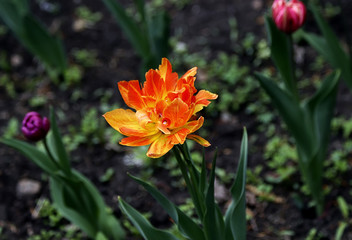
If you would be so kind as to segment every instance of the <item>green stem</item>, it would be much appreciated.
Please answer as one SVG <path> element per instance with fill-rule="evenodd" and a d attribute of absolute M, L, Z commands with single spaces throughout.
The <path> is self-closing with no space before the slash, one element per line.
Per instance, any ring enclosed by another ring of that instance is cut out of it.
<path fill-rule="evenodd" d="M 173 151 L 180 167 L 183 177 L 184 178 L 189 192 L 193 201 L 197 214 L 202 221 L 204 217 L 204 212 L 200 204 L 199 193 L 197 190 L 196 185 L 197 187 L 195 180 L 194 175 L 193 178 L 189 167 L 185 163 L 186 159 L 182 159 L 181 154 L 185 156 L 182 148 L 178 145 L 175 145 L 177 146 L 173 148 Z M 190 177 L 189 175 L 191 175 L 191 179 Z"/>
<path fill-rule="evenodd" d="M 287 36 L 289 47 L 289 56 L 292 68 L 290 83 L 287 83 L 291 86 L 286 86 L 287 88 L 295 98 L 299 103 L 299 95 L 297 85 L 297 80 L 295 72 L 295 66 L 296 66 L 294 58 L 294 46 L 292 36 L 291 34 L 287 34 Z"/>

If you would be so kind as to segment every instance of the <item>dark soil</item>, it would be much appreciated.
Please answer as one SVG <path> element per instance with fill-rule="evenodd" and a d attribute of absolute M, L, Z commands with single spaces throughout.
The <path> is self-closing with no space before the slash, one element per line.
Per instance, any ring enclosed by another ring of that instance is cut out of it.
<path fill-rule="evenodd" d="M 44 76 L 41 82 L 36 81 L 35 91 L 27 92 L 28 83 L 38 76 L 43 75 L 43 69 L 35 59 L 22 47 L 14 36 L 9 32 L 0 38 L 0 50 L 7 52 L 8 57 L 20 56 L 23 61 L 9 72 L 16 87 L 17 97 L 11 98 L 4 88 L 0 88 L 0 130 L 4 131 L 10 118 L 14 117 L 21 120 L 26 112 L 34 110 L 48 116 L 49 105 L 53 105 L 60 114 L 66 116 L 58 119 L 61 131 L 67 135 L 69 125 L 78 126 L 87 109 L 99 106 L 99 97 L 94 97 L 93 92 L 99 88 L 115 91 L 110 103 L 122 102 L 115 83 L 121 80 L 139 79 L 139 68 L 140 60 L 108 11 L 100 1 L 68 1 L 57 1 L 60 5 L 59 12 L 52 14 L 41 10 L 38 4 L 32 1 L 33 12 L 53 30 L 57 28 L 63 40 L 68 54 L 75 48 L 97 50 L 99 63 L 94 67 L 86 68 L 83 79 L 80 85 L 63 90 Z M 299 207 L 295 201 L 292 181 L 301 184 L 300 176 L 296 175 L 287 183 L 274 185 L 273 194 L 283 200 L 276 202 L 261 201 L 251 190 L 247 192 L 248 210 L 253 216 L 248 222 L 248 239 L 305 239 L 311 229 L 316 228 L 324 237 L 320 239 L 333 239 L 339 222 L 342 218 L 336 202 L 337 196 L 342 196 L 351 203 L 352 198 L 348 191 L 348 184 L 352 179 L 350 174 L 345 174 L 343 185 L 336 186 L 326 198 L 325 212 L 322 216 L 316 217 L 313 209 L 308 207 L 308 197 L 303 197 L 303 207 Z M 228 22 L 229 17 L 237 17 L 240 39 L 248 32 L 253 32 L 258 40 L 265 37 L 265 30 L 263 24 L 263 15 L 272 1 L 256 0 L 243 1 L 237 0 L 230 1 L 195 0 L 178 11 L 171 4 L 167 8 L 172 20 L 172 35 L 181 33 L 180 40 L 186 43 L 190 52 L 201 52 L 206 48 L 211 50 L 209 61 L 221 51 L 231 54 L 235 53 L 231 46 L 229 35 L 230 29 Z M 32 216 L 38 198 L 49 197 L 48 183 L 39 168 L 15 151 L 0 144 L 0 230 L 0 239 L 26 239 L 31 235 L 40 233 L 40 229 L 49 229 L 43 220 Z M 112 207 L 118 217 L 122 217 L 117 202 L 118 195 L 142 212 L 152 212 L 151 221 L 156 227 L 170 227 L 171 223 L 168 216 L 151 197 L 127 176 L 127 172 L 138 175 L 144 167 L 126 166 L 122 162 L 128 148 L 117 152 L 107 148 L 102 144 L 92 145 L 82 144 L 72 154 L 73 166 L 94 182 L 104 197 L 108 205 Z M 267 140 L 263 133 L 258 133 L 256 118 L 245 113 L 245 105 L 239 111 L 232 114 L 229 122 L 217 116 L 208 117 L 212 122 L 207 139 L 212 143 L 212 147 L 206 149 L 206 155 L 210 161 L 216 145 L 219 149 L 218 167 L 224 168 L 228 173 L 234 173 L 237 165 L 243 126 L 247 127 L 249 136 L 254 135 L 259 137 L 251 142 L 248 166 L 252 169 L 259 164 L 263 165 L 263 148 Z M 162 168 L 162 164 L 158 164 L 153 173 L 153 180 L 160 190 L 178 204 L 183 203 L 188 196 L 184 189 L 178 189 L 168 184 L 173 180 L 166 169 Z M 103 19 L 93 27 L 79 32 L 73 31 L 72 24 L 76 18 L 74 10 L 79 4 L 84 4 L 94 11 L 103 12 Z M 352 97 L 350 90 L 342 83 L 340 89 L 337 105 L 336 115 L 351 117 L 350 108 Z M 29 196 L 17 196 L 16 187 L 20 179 L 30 179 L 37 180 L 42 184 L 39 193 Z M 44 94 L 48 99 L 47 105 L 32 109 L 28 102 L 35 94 Z M 116 172 L 111 180 L 103 184 L 98 180 L 110 166 Z M 70 100 L 75 88 L 83 90 L 84 96 L 76 101 Z M 332 138 L 332 148 L 341 147 L 340 132 Z M 352 7 L 349 1 L 341 1 L 345 12 L 352 12 Z M 344 239 L 352 239 L 352 229 L 350 225 L 345 231 Z M 293 236 L 280 236 L 280 232 L 287 230 L 294 232 Z M 251 64 L 252 59 L 243 55 L 243 65 Z M 280 134 L 286 132 L 280 128 L 279 119 L 277 119 L 277 130 Z M 334 18 L 332 23 L 339 27 L 339 20 Z M 129 235 L 128 239 L 140 239 Z M 0 76 L 6 72 L 0 70 Z M 70 54 L 70 62 L 74 61 Z M 339 32 L 343 33 L 342 29 L 338 28 Z"/>

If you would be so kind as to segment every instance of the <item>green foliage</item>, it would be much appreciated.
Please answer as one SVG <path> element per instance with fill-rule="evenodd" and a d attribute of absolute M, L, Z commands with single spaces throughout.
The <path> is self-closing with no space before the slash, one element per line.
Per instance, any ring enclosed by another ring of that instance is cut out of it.
<path fill-rule="evenodd" d="M 75 60 L 84 67 L 92 67 L 96 65 L 97 63 L 97 53 L 95 50 L 79 49 L 74 49 L 72 53 Z"/>
<path fill-rule="evenodd" d="M 89 26 L 93 26 L 102 19 L 102 13 L 98 12 L 94 12 L 94 14 L 87 6 L 81 5 L 75 9 L 75 13 L 77 17 L 85 21 Z"/>
<path fill-rule="evenodd" d="M 268 160 L 267 165 L 275 171 L 274 175 L 265 176 L 267 181 L 275 183 L 279 183 L 289 178 L 293 174 L 298 170 L 296 164 L 292 164 L 292 161 L 296 162 L 298 159 L 297 153 L 295 147 L 288 143 L 287 139 L 277 136 L 273 136 L 267 143 L 265 147 L 264 158 Z"/>
<path fill-rule="evenodd" d="M 103 0 L 104 3 L 113 15 L 129 40 L 138 55 L 142 58 L 143 64 L 141 71 L 142 78 L 145 72 L 151 68 L 157 68 L 162 58 L 168 56 L 169 50 L 169 30 L 170 20 L 166 12 L 162 10 L 154 11 L 148 8 L 144 0 L 138 0 L 134 1 L 135 7 L 137 12 L 140 17 L 140 21 L 137 20 L 130 15 L 128 13 L 117 1 L 111 0 Z"/>
<path fill-rule="evenodd" d="M 18 135 L 20 127 L 19 121 L 14 117 L 13 117 L 9 119 L 8 124 L 4 132 L 2 137 L 5 138 L 11 138 L 17 135 Z"/>
<path fill-rule="evenodd" d="M 65 89 L 70 86 L 76 85 L 80 83 L 82 79 L 83 75 L 83 69 L 76 65 L 70 65 L 64 72 L 64 79 L 63 88 Z"/>
<path fill-rule="evenodd" d="M 9 75 L 5 74 L 0 76 L 0 86 L 5 88 L 6 92 L 11 98 L 15 98 L 17 95 L 14 82 L 11 79 Z"/>
<path fill-rule="evenodd" d="M 52 68 L 61 73 L 65 70 L 67 64 L 65 55 L 61 41 L 57 38 L 52 36 L 42 24 L 38 21 L 35 18 L 30 12 L 27 0 L 22 1 L 16 0 L 2 0 L 0 3 L 0 16 L 5 23 L 12 31 L 21 42 L 29 51 L 40 59 L 47 67 Z"/>
<path fill-rule="evenodd" d="M 102 182 L 106 182 L 110 181 L 113 176 L 114 176 L 115 172 L 115 170 L 114 169 L 110 167 L 111 168 L 109 168 L 105 171 L 104 175 L 100 176 L 99 181 Z"/>

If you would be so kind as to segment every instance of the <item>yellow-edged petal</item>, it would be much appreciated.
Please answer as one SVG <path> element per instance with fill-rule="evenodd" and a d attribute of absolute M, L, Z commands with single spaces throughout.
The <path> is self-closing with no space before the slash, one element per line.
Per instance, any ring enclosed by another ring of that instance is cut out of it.
<path fill-rule="evenodd" d="M 157 130 L 155 127 L 151 126 L 142 127 L 139 123 L 138 119 L 134 111 L 129 110 L 119 109 L 115 109 L 115 110 L 105 113 L 103 116 L 110 125 L 112 127 L 116 130 L 123 134 L 127 136 L 141 136 L 139 137 L 155 134 L 155 130 L 156 132 Z"/>
<path fill-rule="evenodd" d="M 207 147 L 211 145 L 208 141 L 201 137 L 197 135 L 191 134 L 190 133 L 187 137 L 188 139 L 196 141 L 196 142 L 205 147 Z"/>
<path fill-rule="evenodd" d="M 153 158 L 158 158 L 164 155 L 169 151 L 171 150 L 174 145 L 171 142 L 168 136 L 164 134 L 160 134 L 158 138 L 154 141 L 151 144 L 148 150 L 147 155 L 148 157 Z"/>

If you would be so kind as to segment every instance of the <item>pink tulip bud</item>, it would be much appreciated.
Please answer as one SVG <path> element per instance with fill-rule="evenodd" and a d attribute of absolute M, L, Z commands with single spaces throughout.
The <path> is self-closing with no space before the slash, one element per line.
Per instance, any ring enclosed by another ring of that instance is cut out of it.
<path fill-rule="evenodd" d="M 21 127 L 22 132 L 26 138 L 32 141 L 38 141 L 44 138 L 49 130 L 50 128 L 50 124 L 49 120 L 45 117 L 42 118 L 42 117 L 39 113 L 35 112 L 30 112 L 25 115 L 25 117 L 22 122 L 22 129 Z"/>
<path fill-rule="evenodd" d="M 274 0 L 272 7 L 272 16 L 277 27 L 282 31 L 286 33 L 292 33 L 302 26 L 305 20 L 306 16 L 306 8 L 304 4 L 300 1 L 298 0 L 288 0 L 290 1 L 282 0 Z"/>

